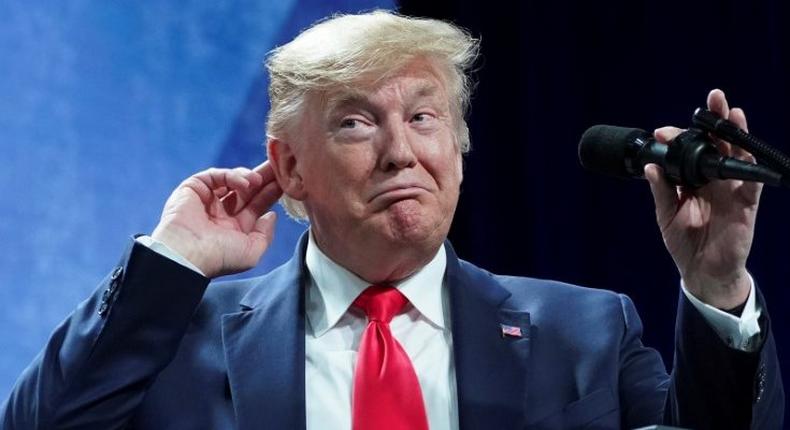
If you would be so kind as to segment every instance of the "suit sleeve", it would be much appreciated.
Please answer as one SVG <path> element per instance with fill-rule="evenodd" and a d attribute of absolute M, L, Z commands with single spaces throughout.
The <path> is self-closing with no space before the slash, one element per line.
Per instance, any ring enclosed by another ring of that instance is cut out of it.
<path fill-rule="evenodd" d="M 770 429 L 783 428 L 784 396 L 775 343 L 771 331 L 768 313 L 765 308 L 759 320 L 762 345 L 753 352 L 746 352 L 729 347 L 718 335 L 694 306 L 681 293 L 676 328 L 676 346 L 673 372 L 665 410 L 665 419 L 667 423 L 688 428 L 703 429 L 735 428 Z M 765 304 L 758 289 L 758 300 Z"/>
<path fill-rule="evenodd" d="M 79 428 L 84 429 L 110 429 L 123 428 L 141 402 L 148 388 L 158 375 L 171 361 L 208 284 L 208 279 L 134 241 L 129 247 L 118 265 L 102 282 L 94 293 L 85 301 L 55 330 L 44 349 L 23 373 L 5 404 L 0 409 L 1 427 L 6 430 Z"/>
<path fill-rule="evenodd" d="M 644 346 L 641 340 L 643 329 L 642 323 L 632 301 L 626 295 L 619 295 L 624 327 L 623 336 L 620 345 L 619 381 L 618 388 L 621 407 L 621 423 L 623 428 L 635 428 L 662 423 L 665 400 L 671 382 L 660 354 L 655 350 Z"/>

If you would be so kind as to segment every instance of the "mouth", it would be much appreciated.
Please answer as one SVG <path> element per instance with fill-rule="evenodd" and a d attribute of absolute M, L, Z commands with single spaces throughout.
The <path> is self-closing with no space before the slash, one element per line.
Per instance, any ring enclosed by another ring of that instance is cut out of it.
<path fill-rule="evenodd" d="M 409 199 L 414 199 L 427 192 L 426 188 L 416 185 L 404 185 L 402 186 L 390 187 L 374 195 L 370 200 L 371 202 L 376 201 L 389 204 L 402 200 Z"/>

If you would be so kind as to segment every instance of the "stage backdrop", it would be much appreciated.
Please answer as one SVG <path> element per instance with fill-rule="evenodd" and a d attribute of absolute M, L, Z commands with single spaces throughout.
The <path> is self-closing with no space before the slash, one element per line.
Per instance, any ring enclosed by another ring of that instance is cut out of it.
<path fill-rule="evenodd" d="M 16 1 L 0 2 L 0 71 L 0 137 L 4 198 L 0 200 L 0 350 L 0 396 L 4 397 L 17 375 L 43 345 L 49 333 L 113 266 L 132 234 L 152 230 L 167 194 L 184 176 L 208 166 L 254 165 L 262 160 L 263 120 L 267 107 L 261 61 L 265 52 L 323 14 L 374 7 L 374 1 L 216 1 L 167 7 L 165 2 L 133 3 L 73 1 L 44 3 Z M 403 0 L 404 12 L 452 19 L 482 38 L 483 51 L 470 121 L 473 151 L 467 158 L 461 201 L 450 239 L 461 256 L 496 272 L 551 278 L 628 293 L 633 298 L 645 322 L 645 342 L 658 348 L 671 367 L 673 324 L 679 280 L 654 223 L 652 202 L 646 182 L 613 180 L 585 173 L 576 162 L 576 145 L 583 130 L 596 123 L 652 128 L 667 124 L 688 125 L 691 112 L 714 86 L 723 88 L 735 104 L 745 108 L 754 134 L 790 151 L 784 127 L 790 115 L 788 86 L 790 47 L 789 6 L 781 1 L 651 1 L 594 2 L 572 1 L 463 2 L 448 0 Z M 767 298 L 786 375 L 790 374 L 790 314 L 783 311 L 790 303 L 788 251 L 790 191 L 765 190 L 750 268 Z M 259 273 L 284 260 L 303 227 L 280 219 L 276 244 L 255 272 Z"/>
<path fill-rule="evenodd" d="M 461 256 L 496 272 L 548 278 L 627 293 L 633 299 L 644 322 L 644 342 L 659 349 L 668 367 L 672 365 L 674 318 L 679 290 L 679 275 L 661 240 L 653 215 L 654 207 L 647 182 L 610 179 L 585 172 L 577 162 L 577 143 L 585 129 L 597 123 L 652 129 L 665 125 L 689 126 L 693 109 L 703 105 L 711 88 L 723 88 L 732 104 L 744 108 L 753 134 L 790 153 L 787 127 L 790 112 L 790 3 L 778 0 L 735 1 L 707 0 L 690 2 L 677 0 L 461 2 L 450 0 L 402 0 L 403 12 L 453 20 L 482 38 L 482 57 L 477 75 L 479 83 L 471 108 L 472 152 L 467 159 L 461 199 L 450 238 Z M 790 388 L 790 267 L 790 189 L 764 189 L 754 245 L 748 266 L 766 298 L 784 372 L 785 387 Z"/>
<path fill-rule="evenodd" d="M 266 51 L 293 38 L 302 28 L 331 13 L 393 7 L 387 0 L 321 0 L 149 2 L 39 1 L 12 0 L 0 2 L 0 127 L 0 179 L 4 195 L 0 200 L 0 404 L 5 399 L 18 375 L 44 345 L 50 333 L 114 266 L 133 234 L 152 231 L 168 193 L 185 177 L 211 166 L 252 166 L 264 160 L 264 118 L 268 109 L 267 82 L 262 64 Z M 292 255 L 294 242 L 305 227 L 279 217 L 276 242 L 254 273 L 264 273 Z"/>

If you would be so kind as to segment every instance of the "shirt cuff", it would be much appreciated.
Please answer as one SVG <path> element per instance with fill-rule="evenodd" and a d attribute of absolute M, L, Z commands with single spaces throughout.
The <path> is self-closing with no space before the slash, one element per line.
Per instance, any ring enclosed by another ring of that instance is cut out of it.
<path fill-rule="evenodd" d="M 742 313 L 740 317 L 728 313 L 703 302 L 690 293 L 681 279 L 681 285 L 682 291 L 695 308 L 699 311 L 724 342 L 730 347 L 747 352 L 752 352 L 758 349 L 761 343 L 760 330 L 758 321 L 763 309 L 758 302 L 757 304 L 753 277 L 749 273 L 750 291 Z"/>
<path fill-rule="evenodd" d="M 180 254 L 161 242 L 156 240 L 149 236 L 145 235 L 141 235 L 134 240 L 140 244 L 147 247 L 155 252 L 176 262 L 200 274 L 200 275 L 205 276 L 199 268 L 198 268 L 187 259 Z"/>

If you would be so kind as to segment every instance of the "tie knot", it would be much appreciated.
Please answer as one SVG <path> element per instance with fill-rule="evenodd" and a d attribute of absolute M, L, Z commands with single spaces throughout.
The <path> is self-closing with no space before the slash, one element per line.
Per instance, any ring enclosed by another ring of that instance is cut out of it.
<path fill-rule="evenodd" d="M 369 287 L 356 298 L 353 305 L 364 311 L 369 321 L 379 321 L 385 323 L 389 323 L 396 314 L 400 312 L 408 301 L 398 290 L 392 287 L 375 285 Z"/>

